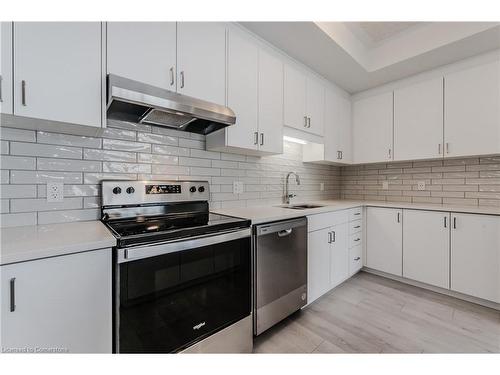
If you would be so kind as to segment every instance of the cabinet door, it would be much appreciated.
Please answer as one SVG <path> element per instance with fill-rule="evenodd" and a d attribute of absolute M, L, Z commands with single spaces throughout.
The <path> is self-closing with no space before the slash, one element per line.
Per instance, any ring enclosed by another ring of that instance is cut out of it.
<path fill-rule="evenodd" d="M 175 82 L 176 58 L 176 22 L 107 22 L 107 72 L 173 91 L 176 90 Z"/>
<path fill-rule="evenodd" d="M 236 124 L 227 128 L 227 142 L 230 146 L 248 149 L 258 149 L 258 102 L 258 46 L 249 38 L 232 29 L 229 35 L 228 54 L 228 105 L 234 112 L 236 116 Z"/>
<path fill-rule="evenodd" d="M 57 22 L 15 22 L 14 29 L 14 115 L 79 124 L 97 127 L 101 127 L 102 103 L 102 83 L 101 22 L 73 22 L 69 23 Z"/>
<path fill-rule="evenodd" d="M 325 98 L 325 88 L 318 80 L 311 78 L 307 78 L 306 85 L 306 114 L 309 118 L 308 123 L 308 127 L 304 130 L 322 136 L 324 132 L 324 120 L 325 112 L 324 114 Z"/>
<path fill-rule="evenodd" d="M 491 63 L 450 74 L 445 76 L 445 115 L 444 119 L 445 139 L 445 157 L 451 157 L 472 155 L 495 154 L 500 152 L 500 60 Z"/>
<path fill-rule="evenodd" d="M 353 161 L 356 163 L 367 163 L 380 162 L 392 160 L 393 152 L 393 93 L 389 92 L 357 100 L 353 102 Z"/>
<path fill-rule="evenodd" d="M 284 69 L 284 124 L 288 126 L 302 130 L 307 130 L 306 107 L 306 78 L 303 73 L 292 67 L 285 64 Z"/>
<path fill-rule="evenodd" d="M 500 217 L 496 216 L 465 214 L 452 213 L 451 243 L 451 289 L 455 291 L 491 301 L 500 303 Z"/>
<path fill-rule="evenodd" d="M 348 223 L 345 223 L 336 225 L 331 228 L 332 238 L 330 272 L 331 270 L 330 284 L 331 288 L 335 287 L 346 279 L 347 279 L 349 271 L 349 260 L 348 237 Z"/>
<path fill-rule="evenodd" d="M 0 25 L 0 95 L 0 113 L 13 114 L 12 87 L 12 75 L 13 71 L 12 62 L 12 29 L 13 25 L 12 22 L 1 22 Z"/>
<path fill-rule="evenodd" d="M 226 99 L 225 95 L 226 85 L 226 29 L 222 24 L 206 22 L 179 22 L 177 25 L 177 48 L 178 78 L 177 91 L 183 94 L 225 106 Z"/>
<path fill-rule="evenodd" d="M 366 230 L 367 252 L 366 266 L 370 268 L 398 276 L 402 276 L 402 209 L 379 208 L 375 207 L 367 207 L 367 226 Z"/>
<path fill-rule="evenodd" d="M 394 91 L 394 160 L 409 160 L 442 157 L 443 152 L 443 80 L 440 76 L 439 78 L 430 80 L 399 89 Z"/>
<path fill-rule="evenodd" d="M 88 353 L 111 352 L 112 338 L 112 324 L 111 249 L 102 250 L 57 257 L 9 265 L 1 266 L 1 316 L 2 348 L 60 348 L 73 353 Z M 13 293 L 15 308 L 12 312 L 11 293 Z"/>
<path fill-rule="evenodd" d="M 308 303 L 311 303 L 329 290 L 330 290 L 330 268 L 331 246 L 329 242 L 330 236 L 331 228 L 326 228 L 324 229 L 308 233 Z"/>
<path fill-rule="evenodd" d="M 259 59 L 258 118 L 259 130 L 261 134 L 259 141 L 259 149 L 264 152 L 268 153 L 279 154 L 283 153 L 283 64 L 277 57 L 262 49 L 259 49 Z"/>
<path fill-rule="evenodd" d="M 325 93 L 325 115 L 324 138 L 324 146 L 325 160 L 340 163 L 349 163 L 351 160 L 351 102 L 349 98 L 340 94 L 331 89 L 327 89 Z"/>
<path fill-rule="evenodd" d="M 443 288 L 449 288 L 449 259 L 450 249 L 449 245 L 450 225 L 450 214 L 445 212 L 439 212 L 412 210 L 403 210 L 403 276 L 407 278 Z"/>

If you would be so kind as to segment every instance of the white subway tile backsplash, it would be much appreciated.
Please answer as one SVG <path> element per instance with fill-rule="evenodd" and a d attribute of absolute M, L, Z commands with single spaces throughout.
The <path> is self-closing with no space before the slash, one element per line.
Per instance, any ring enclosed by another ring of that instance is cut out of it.
<path fill-rule="evenodd" d="M 188 157 L 180 157 L 178 161 L 178 165 L 190 166 L 207 167 L 211 167 L 213 162 L 209 159 L 190 158 Z"/>
<path fill-rule="evenodd" d="M 0 185 L 0 196 L 2 199 L 9 198 L 34 198 L 37 196 L 37 192 L 36 185 L 14 185 Z"/>
<path fill-rule="evenodd" d="M 81 209 L 79 210 L 70 210 L 56 211 L 38 212 L 38 224 L 49 224 L 71 222 L 80 221 L 99 220 L 100 210 L 98 209 Z"/>
<path fill-rule="evenodd" d="M 18 213 L 0 214 L 0 227 L 7 227 L 22 226 L 37 225 L 37 212 L 30 212 L 28 213 Z"/>
<path fill-rule="evenodd" d="M 178 165 L 179 163 L 179 157 L 171 155 L 146 154 L 139 153 L 138 155 L 137 153 L 137 161 L 141 163 L 158 164 Z"/>
<path fill-rule="evenodd" d="M 104 180 L 137 180 L 137 174 L 114 173 L 84 173 L 84 178 L 83 180 L 84 184 L 100 184 Z"/>
<path fill-rule="evenodd" d="M 0 127 L 0 139 L 12 141 L 35 142 L 36 140 L 36 135 L 35 131 L 31 130 L 27 130 L 12 128 Z"/>
<path fill-rule="evenodd" d="M 184 156 L 188 156 L 191 154 L 190 153 L 189 149 L 184 147 L 170 146 L 154 144 L 152 146 L 152 152 L 156 154 L 173 155 Z"/>
<path fill-rule="evenodd" d="M 9 143 L 8 141 L 1 140 L 3 141 L 0 141 L 0 152 L 2 155 L 7 154 L 9 154 L 9 148 L 10 150 Z"/>
<path fill-rule="evenodd" d="M 10 202 L 9 199 L 0 199 L 0 213 L 2 214 L 9 213 L 9 206 Z"/>
<path fill-rule="evenodd" d="M 103 172 L 122 173 L 151 173 L 151 165 L 149 164 L 121 163 L 123 162 L 103 162 Z"/>
<path fill-rule="evenodd" d="M 82 173 L 70 172 L 63 172 L 41 171 L 26 171 L 10 170 L 10 182 L 14 184 L 38 184 L 50 182 L 60 182 L 74 184 L 82 184 Z"/>
<path fill-rule="evenodd" d="M 137 136 L 137 140 L 140 142 L 156 144 L 168 145 L 175 146 L 180 145 L 177 138 L 170 136 L 161 134 L 145 133 L 138 133 Z"/>
<path fill-rule="evenodd" d="M 204 150 L 205 148 L 205 142 L 201 140 L 179 138 L 179 140 L 178 144 L 180 147 L 184 147 L 192 149 L 197 149 Z"/>
<path fill-rule="evenodd" d="M 103 149 L 116 150 L 124 151 L 141 152 L 151 152 L 151 144 L 145 143 L 127 141 L 112 139 L 103 139 Z"/>
<path fill-rule="evenodd" d="M 3 155 L 0 159 L 0 168 L 5 169 L 10 169 L 31 170 L 35 170 L 36 164 L 36 159 L 32 157 L 25 157 L 11 156 Z"/>
<path fill-rule="evenodd" d="M 101 137 L 103 138 L 107 138 L 124 140 L 135 141 L 136 139 L 136 133 L 137 132 L 118 128 L 111 128 L 107 127 L 109 128 L 104 129 L 102 134 Z"/>
<path fill-rule="evenodd" d="M 100 193 L 100 185 L 73 185 L 65 184 L 64 187 L 64 197 L 81 196 L 85 197 L 88 196 L 98 196 Z M 37 197 L 40 198 L 46 197 L 46 185 L 37 185 Z"/>
<path fill-rule="evenodd" d="M 3 184 L 8 184 L 10 181 L 10 171 L 8 170 L 0 170 L 0 183 Z"/>
<path fill-rule="evenodd" d="M 84 149 L 83 156 L 84 159 L 91 160 L 111 161 L 115 161 L 136 162 L 136 154 L 132 152 L 118 151 L 114 151 L 94 149 Z"/>
<path fill-rule="evenodd" d="M 63 159 L 55 158 L 37 158 L 37 170 L 62 171 L 70 171 L 93 172 L 100 172 L 102 169 L 101 162 L 94 161 L 80 160 Z"/>
<path fill-rule="evenodd" d="M 37 143 L 60 145 L 74 146 L 79 147 L 100 148 L 102 145 L 102 139 L 98 138 L 83 136 L 79 136 L 63 134 L 47 132 L 43 131 L 37 131 Z"/>
<path fill-rule="evenodd" d="M 33 143 L 15 142 L 10 142 L 10 154 L 15 155 L 29 156 L 52 157 L 78 159 L 82 159 L 82 149 L 76 147 L 66 146 L 50 145 Z"/>
<path fill-rule="evenodd" d="M 57 210 L 73 209 L 82 208 L 82 197 L 73 197 L 71 198 L 66 198 L 61 202 L 49 202 L 44 198 L 22 199 L 11 199 L 10 207 L 12 213 L 19 212 L 48 211 Z"/>

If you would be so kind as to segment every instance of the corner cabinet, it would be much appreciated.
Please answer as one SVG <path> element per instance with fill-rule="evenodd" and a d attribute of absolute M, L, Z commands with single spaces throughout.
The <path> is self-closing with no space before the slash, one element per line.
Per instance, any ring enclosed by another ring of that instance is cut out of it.
<path fill-rule="evenodd" d="M 355 99 L 352 104 L 352 116 L 353 158 L 353 162 L 358 164 L 365 163 L 385 162 L 393 160 L 393 92 L 388 92 L 364 98 Z"/>
<path fill-rule="evenodd" d="M 14 22 L 13 33 L 14 68 L 13 87 L 13 114 L 19 116 L 83 125 L 100 128 L 103 123 L 103 100 L 104 96 L 103 75 L 102 24 L 97 22 Z"/>
<path fill-rule="evenodd" d="M 289 65 L 285 65 L 284 70 L 284 125 L 317 135 L 322 136 L 324 131 L 325 88 L 320 81 L 308 76 L 301 71 Z"/>
<path fill-rule="evenodd" d="M 236 114 L 236 124 L 207 135 L 206 142 L 208 150 L 233 152 L 252 155 L 261 155 L 280 154 L 283 150 L 283 65 L 280 59 L 260 46 L 256 40 L 236 29 L 230 29 L 228 36 L 228 80 L 227 85 L 228 105 Z"/>
<path fill-rule="evenodd" d="M 112 271 L 111 248 L 93 251 L 1 266 L 1 339 L 3 351 L 12 348 L 26 348 L 34 351 L 54 348 L 64 353 L 112 353 Z"/>
<path fill-rule="evenodd" d="M 12 36 L 13 22 L 0 22 L 0 100 L 0 113 L 13 114 L 12 85 L 12 75 L 13 71 L 12 64 Z"/>

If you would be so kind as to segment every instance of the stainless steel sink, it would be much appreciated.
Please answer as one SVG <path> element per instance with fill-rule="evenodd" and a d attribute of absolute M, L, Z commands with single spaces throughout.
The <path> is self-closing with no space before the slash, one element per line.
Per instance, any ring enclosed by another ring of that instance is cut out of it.
<path fill-rule="evenodd" d="M 284 208 L 301 210 L 306 209 L 325 207 L 321 205 L 311 204 L 296 204 L 298 205 L 293 205 L 279 206 L 283 208 Z"/>

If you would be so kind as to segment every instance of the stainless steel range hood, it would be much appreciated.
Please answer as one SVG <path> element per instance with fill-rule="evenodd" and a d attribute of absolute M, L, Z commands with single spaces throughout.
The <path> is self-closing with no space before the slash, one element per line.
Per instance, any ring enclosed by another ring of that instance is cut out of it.
<path fill-rule="evenodd" d="M 235 123 L 236 119 L 235 114 L 230 108 L 183 95 L 167 90 L 115 75 L 109 74 L 107 78 L 107 118 L 111 119 L 169 127 L 178 130 L 202 134 L 207 134 Z"/>

